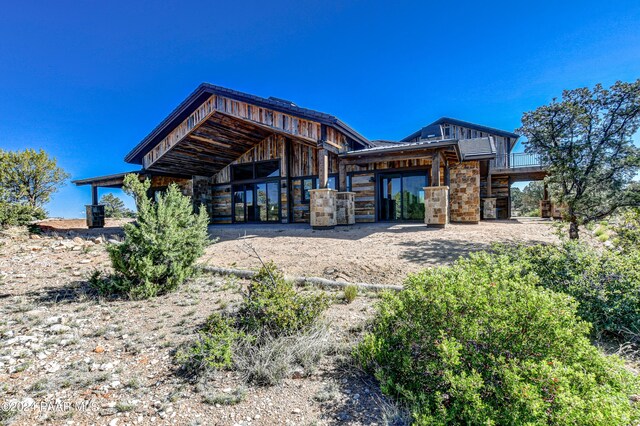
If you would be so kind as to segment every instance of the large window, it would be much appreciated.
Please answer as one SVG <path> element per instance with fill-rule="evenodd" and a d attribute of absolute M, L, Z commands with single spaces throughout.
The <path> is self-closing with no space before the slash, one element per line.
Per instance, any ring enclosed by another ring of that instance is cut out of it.
<path fill-rule="evenodd" d="M 309 203 L 310 199 L 309 191 L 313 189 L 317 189 L 319 186 L 319 179 L 315 177 L 308 177 L 302 179 L 302 200 L 301 198 L 302 203 Z M 327 188 L 331 189 L 338 190 L 337 176 L 331 174 L 328 178 L 328 183 Z"/>
<path fill-rule="evenodd" d="M 231 169 L 232 175 L 232 180 L 238 181 L 273 178 L 280 176 L 280 160 L 270 160 L 268 161 L 263 161 L 252 163 L 245 163 L 233 165 Z"/>
<path fill-rule="evenodd" d="M 386 221 L 409 220 L 424 220 L 424 187 L 428 185 L 427 173 L 423 172 L 407 172 L 403 173 L 395 173 L 381 174 L 379 180 L 379 198 L 378 216 L 380 220 Z"/>

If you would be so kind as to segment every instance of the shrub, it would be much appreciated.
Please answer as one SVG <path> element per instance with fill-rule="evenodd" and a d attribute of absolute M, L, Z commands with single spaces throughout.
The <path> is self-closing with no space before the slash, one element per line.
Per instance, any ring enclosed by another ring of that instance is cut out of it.
<path fill-rule="evenodd" d="M 353 302 L 356 298 L 358 294 L 358 287 L 354 285 L 349 285 L 345 287 L 344 292 L 344 297 L 347 303 L 349 303 Z"/>
<path fill-rule="evenodd" d="M 623 213 L 618 224 L 614 229 L 617 236 L 617 246 L 624 251 L 629 251 L 638 250 L 640 247 L 640 208 L 633 209 L 630 209 Z"/>
<path fill-rule="evenodd" d="M 27 225 L 36 220 L 43 220 L 46 216 L 45 211 L 41 208 L 15 203 L 11 203 L 0 201 L 0 226 L 22 226 Z"/>
<path fill-rule="evenodd" d="M 125 239 L 123 243 L 107 246 L 112 265 L 117 276 L 109 281 L 115 285 L 98 286 L 105 292 L 127 293 L 131 298 L 146 298 L 174 290 L 188 277 L 193 273 L 192 265 L 203 252 L 208 240 L 207 230 L 208 218 L 205 208 L 201 208 L 199 214 L 194 214 L 190 198 L 182 195 L 175 184 L 170 184 L 165 194 L 161 194 L 155 203 L 146 196 L 150 186 L 149 180 L 141 183 L 136 175 L 126 175 L 124 190 L 135 198 L 138 211 L 136 223 L 124 224 Z"/>
<path fill-rule="evenodd" d="M 608 250 L 599 251 L 576 242 L 566 242 L 559 246 L 547 245 L 509 247 L 500 247 L 496 250 L 506 256 L 525 273 L 535 273 L 539 278 L 539 284 L 544 287 L 573 296 L 579 302 L 577 311 L 581 318 L 593 324 L 594 334 L 609 333 L 621 336 L 630 332 L 640 332 L 640 250 L 630 250 L 624 253 Z"/>
<path fill-rule="evenodd" d="M 178 350 L 175 357 L 177 363 L 181 365 L 183 371 L 192 374 L 205 370 L 230 368 L 232 365 L 232 349 L 236 340 L 242 336 L 242 335 L 233 329 L 233 319 L 214 313 L 207 320 L 203 328 L 199 330 L 197 341 Z"/>
<path fill-rule="evenodd" d="M 479 253 L 446 267 L 424 271 L 408 278 L 403 292 L 384 293 L 370 332 L 353 352 L 357 360 L 376 375 L 384 392 L 410 405 L 416 424 L 630 424 L 638 420 L 638 410 L 629 397 L 639 390 L 637 379 L 626 371 L 618 358 L 603 356 L 590 342 L 588 336 L 590 325 L 576 316 L 576 302 L 569 296 L 539 287 L 539 277 L 525 271 L 508 256 Z"/>
<path fill-rule="evenodd" d="M 329 299 L 325 293 L 317 292 L 307 295 L 296 291 L 292 283 L 284 279 L 283 275 L 272 262 L 264 266 L 252 280 L 242 302 L 239 314 L 239 323 L 242 328 L 250 332 L 255 331 L 266 332 L 276 336 L 295 332 L 309 326 L 315 322 L 329 305 Z"/>

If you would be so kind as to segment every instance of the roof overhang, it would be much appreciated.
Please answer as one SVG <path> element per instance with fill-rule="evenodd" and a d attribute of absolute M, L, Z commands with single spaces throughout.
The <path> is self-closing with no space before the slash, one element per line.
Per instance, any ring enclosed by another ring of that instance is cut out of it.
<path fill-rule="evenodd" d="M 372 146 L 368 140 L 336 117 L 325 113 L 299 107 L 290 102 L 274 98 L 264 98 L 214 85 L 207 83 L 203 83 L 193 92 L 138 144 L 126 156 L 124 161 L 134 164 L 143 164 L 143 157 L 197 110 L 209 99 L 213 96 L 218 96 L 286 114 L 332 127 L 338 130 L 356 143 L 366 147 Z"/>
<path fill-rule="evenodd" d="M 412 158 L 423 157 L 434 153 L 438 151 L 449 153 L 448 157 L 459 161 L 462 160 L 457 138 L 447 140 L 427 141 L 408 143 L 400 143 L 389 146 L 379 146 L 374 148 L 352 151 L 339 155 L 345 162 L 351 162 L 355 163 L 363 161 L 371 162 L 372 161 L 386 159 L 397 159 L 398 157 L 407 158 Z"/>
<path fill-rule="evenodd" d="M 77 186 L 83 186 L 88 185 L 105 188 L 120 188 L 123 187 L 124 177 L 129 174 L 137 174 L 141 180 L 155 176 L 165 176 L 175 178 L 191 178 L 187 175 L 171 175 L 159 173 L 155 173 L 143 170 L 135 170 L 137 171 L 132 171 L 94 177 L 74 180 L 71 182 Z"/>

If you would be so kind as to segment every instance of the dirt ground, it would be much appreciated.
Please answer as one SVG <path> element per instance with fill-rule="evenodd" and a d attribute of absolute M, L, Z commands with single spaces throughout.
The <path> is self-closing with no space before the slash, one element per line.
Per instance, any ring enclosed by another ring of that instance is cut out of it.
<path fill-rule="evenodd" d="M 448 263 L 471 252 L 487 249 L 495 242 L 553 243 L 558 241 L 550 222 L 531 219 L 522 219 L 518 221 L 485 221 L 476 225 L 450 224 L 445 229 L 429 228 L 419 224 L 360 224 L 348 227 L 337 227 L 332 230 L 313 230 L 307 225 L 284 225 L 210 226 L 210 234 L 219 241 L 209 247 L 202 261 L 213 266 L 245 269 L 258 267 L 260 263 L 256 253 L 265 261 L 273 261 L 288 274 L 294 276 L 315 276 L 346 281 L 387 284 L 401 284 L 407 274 L 418 271 L 426 267 Z"/>
<path fill-rule="evenodd" d="M 176 292 L 150 300 L 138 301 L 99 298 L 86 283 L 92 271 L 110 269 L 105 244 L 121 239 L 121 223 L 107 223 L 108 228 L 88 230 L 76 221 L 48 221 L 44 235 L 29 235 L 25 228 L 0 232 L 0 425 L 66 424 L 85 425 L 279 425 L 369 425 L 382 424 L 385 413 L 392 415 L 396 408 L 382 396 L 373 380 L 349 363 L 349 347 L 360 338 L 363 327 L 374 311 L 375 293 L 361 293 L 352 304 L 343 303 L 340 290 L 329 293 L 336 298 L 323 319 L 331 328 L 332 344 L 337 348 L 312 374 L 286 379 L 282 385 L 267 387 L 248 385 L 234 372 L 221 371 L 201 382 L 178 375 L 172 354 L 184 342 L 194 340 L 198 329 L 210 313 L 237 310 L 246 281 L 205 275 L 189 281 Z M 290 275 L 322 276 L 351 282 L 400 283 L 407 273 L 435 264 L 443 264 L 472 251 L 487 248 L 493 241 L 555 242 L 549 222 L 488 222 L 477 225 L 452 225 L 442 230 L 413 225 L 361 225 L 327 231 L 313 231 L 307 225 L 252 226 L 246 227 L 226 226 L 210 227 L 210 234 L 219 241 L 209 247 L 199 262 L 224 267 L 250 268 L 259 265 L 253 249 L 265 260 L 273 260 Z M 244 398 L 234 405 L 218 404 L 219 395 L 230 395 L 243 388 Z"/>

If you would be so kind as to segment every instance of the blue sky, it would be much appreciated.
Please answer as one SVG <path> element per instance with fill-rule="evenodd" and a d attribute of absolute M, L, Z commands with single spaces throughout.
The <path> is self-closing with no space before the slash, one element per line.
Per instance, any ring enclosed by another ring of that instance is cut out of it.
<path fill-rule="evenodd" d="M 111 1 L 105 2 L 32 1 L 3 3 L 0 23 L 0 149 L 45 148 L 75 179 L 137 169 L 123 162 L 123 156 L 200 83 L 204 81 L 259 95 L 285 98 L 304 106 L 336 115 L 370 139 L 398 139 L 443 115 L 511 130 L 519 126 L 521 113 L 548 102 L 564 89 L 640 78 L 640 1 L 436 2 L 295 1 L 177 2 Z M 81 217 L 84 204 L 90 202 L 90 188 L 66 185 L 47 207 L 52 216 Z"/>

